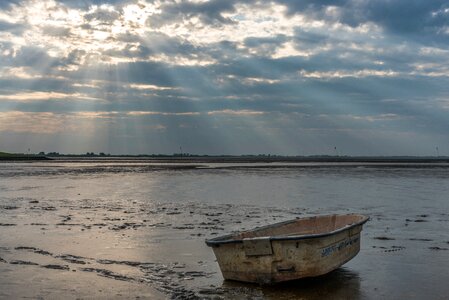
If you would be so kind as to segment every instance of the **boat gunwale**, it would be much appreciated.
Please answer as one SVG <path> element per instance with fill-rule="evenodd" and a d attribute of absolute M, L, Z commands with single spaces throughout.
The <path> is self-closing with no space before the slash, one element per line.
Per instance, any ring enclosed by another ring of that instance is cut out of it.
<path fill-rule="evenodd" d="M 275 236 L 259 237 L 240 239 L 229 239 L 239 233 L 248 232 L 266 229 L 281 226 L 295 222 L 296 222 L 300 219 L 307 219 L 332 216 L 334 215 L 322 215 L 303 218 L 298 218 L 268 225 L 255 228 L 251 230 L 237 232 L 207 240 L 205 241 L 207 246 L 211 247 L 216 246 L 214 247 L 224 244 L 228 244 L 243 243 L 244 240 L 250 240 L 263 238 L 272 241 L 285 241 L 298 240 L 313 239 L 318 238 L 325 237 L 337 234 L 344 231 L 349 230 L 357 226 L 365 224 L 370 218 L 367 216 L 359 214 L 347 214 L 346 216 L 350 215 L 363 217 L 361 218 L 363 219 L 357 222 L 337 229 L 332 231 L 316 234 L 289 235 L 281 235 Z"/>

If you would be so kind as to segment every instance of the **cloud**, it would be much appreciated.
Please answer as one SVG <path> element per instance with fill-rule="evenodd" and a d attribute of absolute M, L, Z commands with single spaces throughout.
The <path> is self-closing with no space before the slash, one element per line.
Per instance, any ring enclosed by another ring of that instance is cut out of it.
<path fill-rule="evenodd" d="M 134 116 L 153 116 L 157 115 L 162 116 L 197 116 L 201 114 L 198 112 L 166 112 L 146 111 L 130 111 L 125 113 L 127 114 L 125 115 Z"/>
<path fill-rule="evenodd" d="M 266 113 L 261 111 L 242 110 L 238 110 L 224 109 L 226 110 L 214 111 L 210 111 L 206 113 L 209 115 L 228 115 L 245 116 L 249 116 L 262 115 Z"/>
<path fill-rule="evenodd" d="M 280 34 L 273 37 L 247 37 L 243 42 L 244 46 L 247 48 L 250 53 L 260 56 L 271 56 L 276 53 L 277 50 L 290 40 L 286 35 Z"/>
<path fill-rule="evenodd" d="M 19 93 L 7 95 L 0 95 L 0 100 L 24 101 L 58 100 L 70 99 L 72 101 L 77 99 L 82 100 L 99 100 L 91 96 L 85 95 L 78 93 L 71 94 L 54 92 L 42 92 L 35 91 L 31 92 Z"/>
<path fill-rule="evenodd" d="M 231 24 L 235 21 L 227 17 L 223 16 L 223 13 L 228 12 L 235 12 L 235 4 L 239 2 L 238 0 L 230 0 L 226 1 L 216 0 L 211 0 L 209 1 L 199 2 L 181 1 L 164 3 L 160 8 L 161 12 L 152 16 L 147 20 L 147 24 L 152 28 L 158 28 L 164 25 L 187 20 L 198 17 L 201 22 L 205 24 L 219 26 L 225 24 Z M 247 1 L 248 3 L 253 1 Z"/>
<path fill-rule="evenodd" d="M 448 14 L 446 10 L 449 6 L 447 2 L 439 0 L 433 1 L 407 1 L 403 0 L 397 1 L 390 1 L 383 0 L 379 1 L 368 1 L 366 5 L 359 9 L 360 20 L 366 19 L 381 25 L 390 31 L 397 33 L 429 33 L 438 34 L 439 29 L 449 24 Z"/>
<path fill-rule="evenodd" d="M 0 8 L 7 8 L 5 9 L 9 8 L 12 5 L 17 5 L 23 2 L 23 0 L 4 0 L 0 1 Z"/>
<path fill-rule="evenodd" d="M 26 25 L 19 23 L 11 23 L 7 21 L 1 20 L 0 21 L 0 32 L 9 32 L 16 35 L 21 35 L 26 28 L 27 28 Z"/>
<path fill-rule="evenodd" d="M 3 66 L 31 67 L 38 69 L 46 68 L 51 69 L 59 64 L 59 60 L 48 55 L 47 51 L 43 48 L 32 46 L 23 46 L 13 52 L 9 52 L 5 55 L 0 56 L 0 60 Z"/>
<path fill-rule="evenodd" d="M 172 90 L 177 89 L 177 88 L 161 86 L 146 84 L 130 84 L 126 86 L 128 88 L 140 90 L 153 90 L 157 91 Z"/>
<path fill-rule="evenodd" d="M 149 31 L 142 35 L 132 34 L 128 32 L 119 34 L 115 37 L 116 40 L 127 44 L 123 48 L 104 51 L 105 54 L 117 57 L 129 57 L 136 58 L 141 60 L 156 59 L 163 56 L 170 56 L 166 61 L 172 63 L 173 63 L 172 56 L 179 56 L 188 59 L 198 58 L 198 56 L 208 58 L 207 51 L 202 52 L 201 47 L 195 46 L 187 41 L 177 37 L 172 37 L 160 32 Z"/>
<path fill-rule="evenodd" d="M 418 1 L 398 0 L 394 1 L 384 0 L 375 0 L 359 1 L 355 0 L 321 1 L 311 1 L 307 0 L 291 1 L 279 0 L 278 2 L 287 6 L 290 14 L 302 13 L 311 15 L 316 18 L 337 21 L 355 27 L 371 22 L 380 26 L 387 32 L 393 34 L 398 38 L 404 38 L 407 36 L 421 42 L 429 43 L 438 42 L 448 43 L 448 35 L 444 32 L 449 24 L 448 11 L 449 6 L 446 1 L 441 0 L 431 1 Z"/>
<path fill-rule="evenodd" d="M 58 37 L 68 38 L 71 34 L 71 29 L 68 27 L 53 26 L 47 25 L 48 26 L 43 26 L 42 29 L 43 34 L 51 36 Z"/>
<path fill-rule="evenodd" d="M 99 6 L 104 5 L 117 5 L 124 4 L 128 2 L 133 2 L 135 1 L 119 0 L 84 0 L 80 1 L 66 0 L 56 0 L 57 2 L 62 3 L 67 6 L 73 8 L 83 9 L 87 9 L 92 6 L 95 5 Z"/>
<path fill-rule="evenodd" d="M 93 22 L 94 20 L 97 25 L 110 25 L 115 21 L 119 19 L 120 15 L 121 14 L 117 11 L 116 11 L 114 7 L 109 5 L 101 5 L 103 6 L 96 7 L 94 8 L 86 14 L 84 15 L 84 19 L 89 22 Z"/>
<path fill-rule="evenodd" d="M 37 113 L 35 112 L 10 111 L 6 112 L 0 112 L 0 132 L 32 133 L 37 134 L 52 134 L 70 129 L 71 131 L 71 125 L 67 123 L 67 116 L 50 112 L 41 112 Z"/>

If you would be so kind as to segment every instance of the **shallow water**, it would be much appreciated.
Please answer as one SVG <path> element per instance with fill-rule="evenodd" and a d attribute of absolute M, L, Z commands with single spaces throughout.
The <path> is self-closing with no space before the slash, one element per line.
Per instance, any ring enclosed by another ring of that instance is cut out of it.
<path fill-rule="evenodd" d="M 306 164 L 284 164 L 274 168 L 272 164 L 254 166 L 250 164 L 201 164 L 201 169 L 192 164 L 179 165 L 144 162 L 57 162 L 0 163 L 0 298 L 38 297 L 45 298 L 132 298 L 136 297 L 154 299 L 163 298 L 260 299 L 380 299 L 423 299 L 446 299 L 449 292 L 449 200 L 449 168 L 444 165 L 428 167 L 408 165 Z M 325 276 L 267 287 L 223 281 L 211 249 L 204 244 L 204 240 L 236 230 L 246 229 L 297 217 L 320 214 L 349 212 L 368 214 L 372 219 L 363 227 L 361 253 L 343 267 Z"/>

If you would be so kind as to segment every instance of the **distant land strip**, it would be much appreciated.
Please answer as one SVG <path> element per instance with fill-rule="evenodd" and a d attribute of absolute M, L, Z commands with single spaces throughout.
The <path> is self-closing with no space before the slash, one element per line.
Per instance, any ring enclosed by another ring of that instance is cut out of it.
<path fill-rule="evenodd" d="M 10 153 L 0 152 L 0 161 L 32 161 L 47 160 L 51 160 L 51 158 L 44 156 L 40 155 L 28 154 L 18 154 Z"/>
<path fill-rule="evenodd" d="M 202 155 L 180 154 L 166 155 L 162 154 L 152 155 L 122 155 L 98 154 L 90 153 L 79 155 L 52 153 L 48 155 L 43 153 L 39 154 L 17 154 L 0 152 L 0 161 L 39 161 L 43 160 L 71 162 L 69 161 L 86 162 L 90 162 L 95 161 L 96 163 L 107 162 L 125 162 L 129 161 L 134 162 L 165 163 L 178 163 L 183 164 L 196 163 L 358 163 L 356 164 L 364 163 L 387 164 L 393 164 L 397 163 L 406 164 L 442 164 L 449 163 L 449 156 L 336 156 L 322 155 L 300 156 L 260 155 Z M 286 167 L 286 165 L 280 165 L 272 167 Z M 267 166 L 254 166 L 252 167 L 268 167 Z M 229 166 L 235 168 L 235 166 Z"/>

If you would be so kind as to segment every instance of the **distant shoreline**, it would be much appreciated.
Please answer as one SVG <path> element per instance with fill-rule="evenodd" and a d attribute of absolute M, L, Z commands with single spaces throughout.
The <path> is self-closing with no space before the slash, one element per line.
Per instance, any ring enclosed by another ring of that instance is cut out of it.
<path fill-rule="evenodd" d="M 11 155 L 4 155 L 0 156 L 0 161 L 8 162 L 19 161 L 64 161 L 68 162 L 72 161 L 85 162 L 95 161 L 96 162 L 114 162 L 127 161 L 163 163 L 388 163 L 418 163 L 422 164 L 429 163 L 449 163 L 449 156 L 427 156 L 429 157 L 419 156 L 255 156 L 251 156 L 247 155 L 243 156 L 182 156 L 178 155 L 156 156 L 145 156 L 141 155 L 135 156 L 127 156 L 123 155 L 117 156 L 93 156 L 73 155 L 46 156 L 13 154 Z"/>
<path fill-rule="evenodd" d="M 0 161 L 10 161 L 8 162 L 15 161 L 48 161 L 52 160 L 51 158 L 44 156 L 23 155 L 3 155 L 1 156 L 0 157 Z"/>

